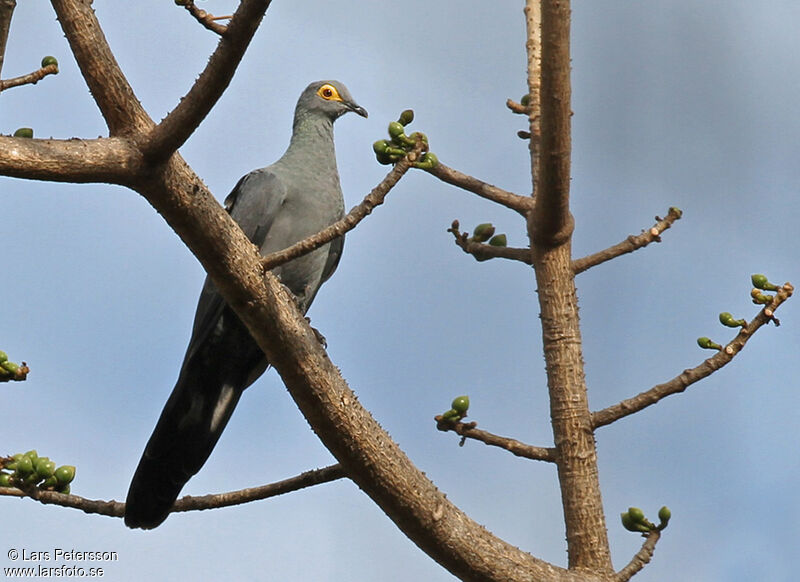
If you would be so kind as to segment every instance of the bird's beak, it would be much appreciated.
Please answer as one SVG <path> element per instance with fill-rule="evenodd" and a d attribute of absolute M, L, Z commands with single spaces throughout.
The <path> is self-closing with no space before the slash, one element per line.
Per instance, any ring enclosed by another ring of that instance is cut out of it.
<path fill-rule="evenodd" d="M 353 102 L 349 102 L 346 104 L 349 110 L 365 118 L 368 118 L 368 112 L 362 107 Z"/>

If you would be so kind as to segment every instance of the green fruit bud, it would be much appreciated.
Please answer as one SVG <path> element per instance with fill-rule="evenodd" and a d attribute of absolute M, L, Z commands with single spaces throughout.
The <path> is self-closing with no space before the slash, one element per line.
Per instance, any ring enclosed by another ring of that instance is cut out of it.
<path fill-rule="evenodd" d="M 6 353 L 2 351 L 0 351 L 0 363 L 6 362 L 8 358 Z"/>
<path fill-rule="evenodd" d="M 451 405 L 453 410 L 454 410 L 462 416 L 466 416 L 469 406 L 469 397 L 465 395 L 456 397 L 453 401 Z"/>
<path fill-rule="evenodd" d="M 58 482 L 55 476 L 51 475 L 44 480 L 39 486 L 40 488 L 53 490 L 58 486 Z"/>
<path fill-rule="evenodd" d="M 75 477 L 76 469 L 74 466 L 61 466 L 55 470 L 54 474 L 60 485 L 65 485 L 70 483 Z"/>
<path fill-rule="evenodd" d="M 14 483 L 13 478 L 11 473 L 0 472 L 0 487 L 14 487 Z"/>
<path fill-rule="evenodd" d="M 507 238 L 505 234 L 499 234 L 494 236 L 489 240 L 488 244 L 492 246 L 501 247 L 507 247 Z"/>
<path fill-rule="evenodd" d="M 625 529 L 632 532 L 641 533 L 645 533 L 650 531 L 650 528 L 643 524 L 636 521 L 630 516 L 629 512 L 624 512 L 620 514 L 622 524 Z"/>
<path fill-rule="evenodd" d="M 414 119 L 414 110 L 408 109 L 402 112 L 397 122 L 404 126 L 405 126 L 411 123 Z"/>
<path fill-rule="evenodd" d="M 36 450 L 31 450 L 24 453 L 24 456 L 30 457 L 33 462 L 34 460 L 34 462 L 39 458 L 38 453 Z"/>
<path fill-rule="evenodd" d="M 751 289 L 751 296 L 753 303 L 766 305 L 771 303 L 773 298 L 772 296 L 762 294 L 757 288 Z"/>
<path fill-rule="evenodd" d="M 520 104 L 525 107 L 529 106 L 531 97 L 530 94 L 524 94 L 520 100 Z"/>
<path fill-rule="evenodd" d="M 43 68 L 52 65 L 58 66 L 58 62 L 56 58 L 52 56 L 46 56 L 42 59 L 41 63 L 41 67 Z"/>
<path fill-rule="evenodd" d="M 13 135 L 14 137 L 33 138 L 33 128 L 23 127 L 16 130 Z"/>
<path fill-rule="evenodd" d="M 42 479 L 46 479 L 53 476 L 56 468 L 56 464 L 47 457 L 39 457 L 34 463 L 34 468 L 37 475 Z"/>
<path fill-rule="evenodd" d="M 461 419 L 461 415 L 456 409 L 451 409 L 442 414 L 442 421 L 450 421 L 455 422 Z"/>
<path fill-rule="evenodd" d="M 5 361 L 0 363 L 0 367 L 1 367 L 11 374 L 15 374 L 18 372 L 19 368 L 18 364 L 10 361 Z"/>
<path fill-rule="evenodd" d="M 728 327 L 743 327 L 747 325 L 746 321 L 743 319 L 737 320 L 733 317 L 731 313 L 727 312 L 723 312 L 719 314 L 719 322 Z"/>
<path fill-rule="evenodd" d="M 664 506 L 659 510 L 658 515 L 660 522 L 665 526 L 671 518 L 671 512 L 668 507 Z"/>
<path fill-rule="evenodd" d="M 762 274 L 753 274 L 751 277 L 751 281 L 754 287 L 758 289 L 769 291 L 778 291 L 779 287 L 769 282 L 766 276 Z"/>
<path fill-rule="evenodd" d="M 414 132 L 408 136 L 409 142 L 416 145 L 417 139 L 421 140 L 423 144 L 428 144 L 428 139 L 425 133 L 418 132 Z"/>
<path fill-rule="evenodd" d="M 712 349 L 721 350 L 722 346 L 714 342 L 708 337 L 698 337 L 697 342 L 698 346 L 704 349 Z"/>
<path fill-rule="evenodd" d="M 495 231 L 495 227 L 490 223 L 481 223 L 474 228 L 472 239 L 473 241 L 482 243 L 490 239 Z"/>
<path fill-rule="evenodd" d="M 645 515 L 641 509 L 636 507 L 629 507 L 628 514 L 633 521 L 637 523 L 644 523 L 645 519 Z"/>
<path fill-rule="evenodd" d="M 69 484 L 65 484 L 57 488 L 56 491 L 59 493 L 66 494 L 70 494 L 71 488 Z"/>
<path fill-rule="evenodd" d="M 393 140 L 398 138 L 404 135 L 405 131 L 404 129 L 404 125 L 397 121 L 391 121 L 388 126 L 388 132 L 390 136 Z"/>
<path fill-rule="evenodd" d="M 22 456 L 16 463 L 16 471 L 19 475 L 24 476 L 31 474 L 33 471 L 33 463 L 31 458 L 27 456 Z"/>
<path fill-rule="evenodd" d="M 385 140 L 378 140 L 373 143 L 373 151 L 379 155 L 385 153 L 388 147 L 389 147 L 389 143 Z"/>
<path fill-rule="evenodd" d="M 425 152 L 422 156 L 420 161 L 415 163 L 414 166 L 419 169 L 428 170 L 435 168 L 439 164 L 438 159 L 434 154 L 430 152 Z"/>

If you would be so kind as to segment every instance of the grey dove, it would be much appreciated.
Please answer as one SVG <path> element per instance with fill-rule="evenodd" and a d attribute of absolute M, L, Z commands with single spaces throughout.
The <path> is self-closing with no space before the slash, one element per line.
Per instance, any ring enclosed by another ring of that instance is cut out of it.
<path fill-rule="evenodd" d="M 190 340 L 177 381 L 146 446 L 131 483 L 126 499 L 125 522 L 128 527 L 150 529 L 164 522 L 185 483 L 199 471 L 212 452 L 244 390 L 268 368 L 268 360 L 208 277 L 200 296 Z M 330 80 L 312 83 L 303 91 L 296 106 L 291 141 L 284 155 L 272 165 L 249 173 L 241 178 L 225 201 L 226 209 L 263 255 L 281 250 L 325 228 L 343 216 L 344 205 L 336 163 L 333 135 L 333 122 L 348 111 L 367 118 L 366 110 L 357 105 L 343 84 Z M 277 267 L 273 271 L 295 296 L 301 311 L 305 313 L 321 286 L 333 273 L 339 262 L 344 242 L 343 236 L 308 254 Z"/>

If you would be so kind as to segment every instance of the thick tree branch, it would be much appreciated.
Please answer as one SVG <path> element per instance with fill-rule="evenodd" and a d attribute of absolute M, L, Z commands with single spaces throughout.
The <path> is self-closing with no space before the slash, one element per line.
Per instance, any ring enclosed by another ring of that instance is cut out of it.
<path fill-rule="evenodd" d="M 452 431 L 463 437 L 480 441 L 489 446 L 495 446 L 506 450 L 517 456 L 530 459 L 551 462 L 555 462 L 556 456 L 556 449 L 530 445 L 511 438 L 501 436 L 476 428 L 477 422 L 455 422 L 444 420 L 440 415 L 434 418 L 437 423 L 437 429 L 444 432 Z"/>
<path fill-rule="evenodd" d="M 0 136 L 0 175 L 29 179 L 77 183 L 100 182 L 123 184 L 129 181 L 131 177 L 141 172 L 143 167 L 140 153 L 125 138 L 104 138 L 89 140 L 74 139 L 64 140 L 19 138 Z"/>
<path fill-rule="evenodd" d="M 656 224 L 638 235 L 630 235 L 623 241 L 604 250 L 572 261 L 573 273 L 578 274 L 590 268 L 615 258 L 624 254 L 633 252 L 648 245 L 652 242 L 661 242 L 660 235 L 682 216 L 682 211 L 675 207 L 670 207 L 667 216 L 663 218 L 656 216 Z"/>
<path fill-rule="evenodd" d="M 520 108 L 516 108 L 514 102 L 506 103 L 513 112 L 527 113 L 529 121 L 529 129 L 528 134 L 530 155 L 532 160 L 538 160 L 541 138 L 541 117 L 542 45 L 542 4 L 541 0 L 526 0 L 524 11 L 526 19 L 526 25 L 527 39 L 526 44 L 527 62 L 528 102 L 525 106 L 519 104 Z M 538 163 L 532 163 L 532 181 L 534 188 L 538 185 Z"/>
<path fill-rule="evenodd" d="M 308 471 L 291 478 L 265 485 L 228 492 L 201 496 L 186 496 L 176 501 L 171 511 L 173 513 L 220 508 L 257 501 L 347 477 L 339 464 L 326 467 Z M 125 503 L 112 500 L 108 501 L 87 499 L 76 495 L 58 493 L 54 491 L 41 490 L 34 488 L 29 491 L 25 491 L 15 488 L 0 488 L 0 496 L 28 497 L 47 505 L 55 505 L 77 509 L 89 514 L 97 514 L 112 517 L 123 517 L 125 512 Z"/>
<path fill-rule="evenodd" d="M 636 413 L 668 396 L 685 391 L 689 386 L 710 375 L 714 372 L 732 361 L 758 329 L 773 320 L 774 311 L 793 294 L 793 286 L 786 282 L 775 296 L 771 304 L 765 306 L 752 321 L 739 332 L 736 337 L 717 353 L 694 368 L 685 370 L 679 375 L 665 383 L 659 384 L 646 391 L 599 411 L 592 413 L 592 427 L 596 428 L 610 424 L 626 416 Z"/>
<path fill-rule="evenodd" d="M 85 0 L 50 0 L 83 76 L 95 101 L 103 116 L 112 136 L 132 133 L 150 128 L 154 124 L 145 112 L 121 70 L 107 42 L 89 1 Z"/>
<path fill-rule="evenodd" d="M 534 181 L 535 203 L 532 211 L 529 215 L 529 231 L 533 243 L 542 246 L 556 246 L 566 243 L 572 236 L 574 221 L 569 209 L 569 197 L 571 154 L 571 114 L 570 53 L 570 0 L 542 0 L 541 109 L 541 139 L 538 150 L 532 149 L 532 177 Z"/>
<path fill-rule="evenodd" d="M 656 545 L 659 540 L 662 532 L 658 530 L 653 530 L 645 536 L 646 538 L 640 550 L 635 554 L 630 563 L 617 573 L 614 579 L 615 582 L 626 582 L 631 579 L 634 575 L 643 569 L 651 560 L 654 554 Z"/>
<path fill-rule="evenodd" d="M 0 75 L 2 72 L 7 42 L 13 13 L 16 6 L 16 0 L 0 0 Z"/>
<path fill-rule="evenodd" d="M 362 220 L 372 212 L 374 208 L 382 204 L 389 192 L 412 166 L 422 150 L 422 143 L 396 163 L 392 169 L 378 185 L 370 191 L 361 203 L 351 209 L 345 217 L 319 232 L 281 251 L 274 252 L 263 257 L 262 263 L 264 270 L 270 270 L 295 258 L 307 254 L 352 230 Z"/>
<path fill-rule="evenodd" d="M 481 197 L 492 201 L 525 215 L 532 206 L 532 201 L 529 197 L 521 196 L 507 191 L 468 175 L 462 173 L 439 162 L 437 165 L 426 171 L 443 181 L 474 193 Z"/>
<path fill-rule="evenodd" d="M 494 258 L 504 258 L 518 261 L 531 265 L 532 261 L 530 249 L 499 246 L 495 246 L 477 242 L 471 239 L 468 233 L 460 231 L 460 225 L 458 220 L 454 220 L 447 232 L 453 233 L 455 240 L 455 244 L 461 248 L 465 252 L 472 255 L 479 262 Z"/>
<path fill-rule="evenodd" d="M 272 0 L 243 0 L 233 16 L 204 70 L 187 94 L 169 114 L 143 137 L 141 146 L 144 156 L 156 160 L 164 160 L 179 148 L 197 128 L 227 88 L 265 13 Z"/>

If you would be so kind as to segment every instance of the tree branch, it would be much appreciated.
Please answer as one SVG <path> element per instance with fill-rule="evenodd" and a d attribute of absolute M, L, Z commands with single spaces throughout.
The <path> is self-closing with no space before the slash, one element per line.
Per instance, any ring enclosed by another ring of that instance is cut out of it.
<path fill-rule="evenodd" d="M 0 92 L 4 91 L 10 88 L 16 87 L 29 84 L 35 84 L 46 76 L 49 75 L 58 73 L 58 65 L 51 64 L 40 68 L 28 74 L 4 80 L 0 79 Z"/>
<path fill-rule="evenodd" d="M 207 29 L 219 35 L 224 35 L 227 29 L 227 26 L 218 24 L 217 20 L 232 18 L 229 16 L 216 17 L 207 11 L 197 8 L 193 0 L 182 0 L 184 8 L 202 25 Z"/>
<path fill-rule="evenodd" d="M 636 413 L 670 395 L 682 392 L 691 385 L 706 377 L 732 361 L 735 356 L 742 350 L 747 342 L 758 329 L 772 320 L 774 311 L 793 294 L 793 286 L 789 283 L 785 283 L 779 290 L 770 304 L 765 306 L 752 321 L 739 332 L 735 338 L 716 354 L 694 368 L 685 370 L 679 375 L 665 383 L 659 384 L 646 391 L 599 411 L 592 413 L 592 427 L 596 428 L 610 424 L 626 416 Z"/>
<path fill-rule="evenodd" d="M 542 0 L 526 0 L 524 11 L 526 19 L 526 27 L 527 37 L 526 46 L 527 62 L 528 100 L 527 106 L 520 104 L 518 109 L 512 101 L 507 103 L 508 107 L 513 111 L 527 114 L 529 119 L 529 130 L 528 134 L 530 155 L 532 160 L 538 160 L 541 140 L 541 120 L 542 42 Z M 535 189 L 538 181 L 538 163 L 532 163 L 532 182 Z"/>
<path fill-rule="evenodd" d="M 107 42 L 91 6 L 91 2 L 84 0 L 50 0 L 78 65 L 93 97 L 104 118 L 112 136 L 140 131 L 150 128 L 154 124 L 144 110 L 122 72 Z"/>
<path fill-rule="evenodd" d="M 90 140 L 72 139 L 64 140 L 19 138 L 0 136 L 0 175 L 28 179 L 78 183 L 101 182 L 120 184 L 127 183 L 131 177 L 142 171 L 142 161 L 138 150 L 125 138 L 102 138 Z"/>
<path fill-rule="evenodd" d="M 604 250 L 572 261 L 573 272 L 577 274 L 602 263 L 627 253 L 630 253 L 646 246 L 652 242 L 661 242 L 660 235 L 682 217 L 682 210 L 672 206 L 665 218 L 655 217 L 656 222 L 654 226 L 638 235 L 631 235 L 619 243 Z"/>
<path fill-rule="evenodd" d="M 462 173 L 440 162 L 427 172 L 445 182 L 476 194 L 481 197 L 492 201 L 525 215 L 532 206 L 531 198 L 512 193 L 482 181 L 476 178 Z"/>
<path fill-rule="evenodd" d="M 141 140 L 141 146 L 144 157 L 155 160 L 164 160 L 174 153 L 192 134 L 217 102 L 231 81 L 240 62 L 262 20 L 272 0 L 242 0 L 226 29 L 207 65 L 187 94 L 171 112 L 156 126 L 151 129 Z"/>
<path fill-rule="evenodd" d="M 460 232 L 460 225 L 458 220 L 454 220 L 450 227 L 446 230 L 455 236 L 455 243 L 467 253 L 472 255 L 479 262 L 494 258 L 504 258 L 518 261 L 531 265 L 532 261 L 530 249 L 499 246 L 495 246 L 478 242 L 471 240 L 469 234 L 465 232 Z"/>
<path fill-rule="evenodd" d="M 524 443 L 512 438 L 504 437 L 476 428 L 477 422 L 455 422 L 444 420 L 440 414 L 433 419 L 437 421 L 437 429 L 444 432 L 453 431 L 462 437 L 462 445 L 466 438 L 477 440 L 483 442 L 487 445 L 502 448 L 517 456 L 530 459 L 551 462 L 555 462 L 556 456 L 556 449 L 535 446 Z"/>
<path fill-rule="evenodd" d="M 14 10 L 16 6 L 16 0 L 0 0 L 0 73 L 2 73 L 6 48 L 10 26 Z"/>
<path fill-rule="evenodd" d="M 397 163 L 380 183 L 370 191 L 361 203 L 351 209 L 345 217 L 319 232 L 281 251 L 274 252 L 261 258 L 264 270 L 272 269 L 291 260 L 309 253 L 352 230 L 357 224 L 372 212 L 374 208 L 382 204 L 389 192 L 412 166 L 417 159 L 423 147 L 421 143 Z"/>
<path fill-rule="evenodd" d="M 194 497 L 186 496 L 176 501 L 170 513 L 194 511 L 226 507 L 257 501 L 347 477 L 339 463 L 319 469 L 311 470 L 291 478 L 265 485 L 228 492 Z M 125 512 L 125 503 L 115 501 L 93 500 L 70 494 L 65 494 L 34 488 L 29 491 L 13 488 L 0 488 L 0 496 L 28 497 L 47 505 L 55 505 L 77 509 L 89 514 L 97 514 L 112 517 L 123 517 Z"/>
<path fill-rule="evenodd" d="M 615 582 L 626 582 L 645 567 L 651 560 L 655 550 L 655 547 L 661 536 L 661 530 L 653 530 L 644 536 L 646 538 L 640 550 L 634 556 L 630 562 L 621 570 L 617 573 L 614 579 Z"/>

